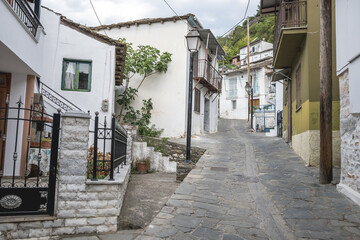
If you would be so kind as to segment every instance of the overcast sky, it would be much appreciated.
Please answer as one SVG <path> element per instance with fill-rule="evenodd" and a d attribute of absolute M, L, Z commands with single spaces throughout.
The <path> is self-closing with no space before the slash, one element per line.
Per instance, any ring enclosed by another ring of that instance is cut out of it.
<path fill-rule="evenodd" d="M 180 15 L 184 15 L 188 13 L 192 13 L 196 15 L 203 27 L 211 29 L 215 36 L 223 35 L 228 30 L 243 18 L 248 0 L 166 0 L 175 11 Z M 163 0 L 92 0 L 94 6 L 102 24 L 109 24 L 146 18 L 169 17 L 175 15 Z M 43 0 L 41 4 L 63 15 L 76 22 L 90 26 L 97 26 L 99 24 L 90 4 L 90 0 Z M 256 11 L 259 0 L 251 0 L 248 12 L 249 16 L 253 15 Z"/>

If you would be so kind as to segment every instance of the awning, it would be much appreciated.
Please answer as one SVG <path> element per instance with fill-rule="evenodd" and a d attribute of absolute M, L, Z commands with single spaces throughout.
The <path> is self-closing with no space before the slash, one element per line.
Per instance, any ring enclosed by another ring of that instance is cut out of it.
<path fill-rule="evenodd" d="M 215 55 L 216 53 L 216 48 L 218 57 L 223 56 L 225 56 L 225 52 L 213 34 L 209 29 L 198 29 L 198 31 L 200 35 L 201 40 L 206 44 L 209 35 L 208 49 L 212 52 L 211 53 Z"/>
<path fill-rule="evenodd" d="M 278 7 L 281 1 L 282 0 L 261 0 L 260 5 L 260 10 L 261 14 L 268 14 L 273 13 L 278 11 Z"/>
<path fill-rule="evenodd" d="M 272 82 L 274 82 L 282 80 L 287 79 L 291 80 L 290 76 L 289 78 L 291 72 L 291 68 L 286 68 L 284 69 L 275 69 L 275 70 L 272 77 Z"/>

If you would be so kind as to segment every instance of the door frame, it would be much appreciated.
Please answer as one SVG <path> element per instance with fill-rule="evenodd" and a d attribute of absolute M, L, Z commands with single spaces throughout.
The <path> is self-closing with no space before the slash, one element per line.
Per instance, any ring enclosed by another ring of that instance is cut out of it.
<path fill-rule="evenodd" d="M 0 130 L 1 134 L 0 138 L 0 173 L 2 174 L 4 167 L 4 160 L 5 156 L 6 142 L 3 143 L 2 137 L 4 134 L 4 132 L 6 136 L 7 128 L 3 130 L 4 124 L 2 123 L 0 123 Z M 9 96 L 8 102 L 9 100 L 10 102 L 10 97 L 11 79 L 11 73 L 0 72 L 0 78 L 1 76 L 5 78 L 5 83 L 3 84 L 0 83 L 0 88 L 4 89 L 5 87 L 6 91 L 6 95 Z M 5 103 L 4 106 L 1 106 L 0 104 L 0 107 L 5 107 Z"/>

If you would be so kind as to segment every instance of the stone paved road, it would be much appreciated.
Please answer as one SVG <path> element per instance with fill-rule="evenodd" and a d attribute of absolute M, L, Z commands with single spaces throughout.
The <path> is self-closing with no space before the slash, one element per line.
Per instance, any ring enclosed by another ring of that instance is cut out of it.
<path fill-rule="evenodd" d="M 226 240 L 237 239 L 271 239 L 275 240 L 288 239 L 360 239 L 360 207 L 354 204 L 337 191 L 335 185 L 319 185 L 315 172 L 304 166 L 304 162 L 279 138 L 268 138 L 261 134 L 247 132 L 246 122 L 231 120 L 221 120 L 218 133 L 192 140 L 194 144 L 208 149 L 197 165 L 181 184 L 159 213 L 141 235 L 135 239 L 143 239 L 220 239 Z"/>

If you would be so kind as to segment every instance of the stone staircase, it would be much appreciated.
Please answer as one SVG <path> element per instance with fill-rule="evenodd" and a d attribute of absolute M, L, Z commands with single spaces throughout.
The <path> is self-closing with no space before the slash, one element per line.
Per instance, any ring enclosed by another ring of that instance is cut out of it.
<path fill-rule="evenodd" d="M 170 160 L 169 157 L 163 156 L 162 153 L 154 151 L 154 147 L 148 147 L 146 142 L 133 142 L 132 156 L 133 160 L 131 161 L 136 162 L 137 160 L 141 160 L 149 158 L 150 162 L 150 170 L 159 172 L 176 173 L 177 169 L 177 162 L 173 161 Z"/>

